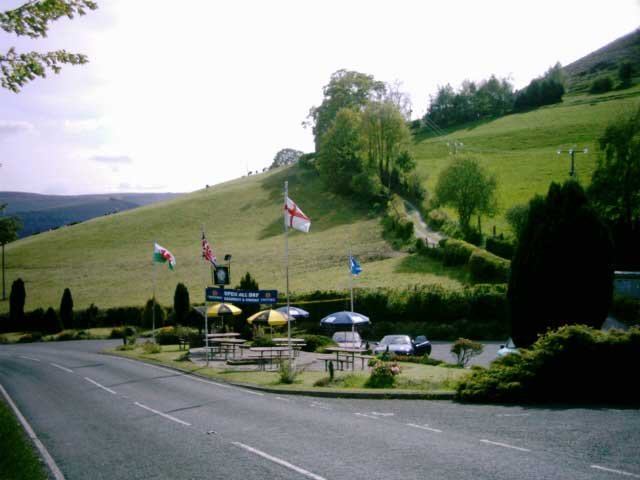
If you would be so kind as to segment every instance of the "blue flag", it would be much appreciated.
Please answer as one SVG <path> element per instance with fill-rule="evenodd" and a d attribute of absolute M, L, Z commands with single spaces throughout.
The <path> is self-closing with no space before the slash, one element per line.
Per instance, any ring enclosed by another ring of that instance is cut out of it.
<path fill-rule="evenodd" d="M 360 274 L 362 272 L 362 268 L 360 265 L 353 256 L 349 257 L 350 268 L 351 274 L 356 275 Z"/>

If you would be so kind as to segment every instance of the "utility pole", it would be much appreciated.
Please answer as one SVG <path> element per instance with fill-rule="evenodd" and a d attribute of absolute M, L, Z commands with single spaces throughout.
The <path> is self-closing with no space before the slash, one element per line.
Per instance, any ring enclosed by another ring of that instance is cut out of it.
<path fill-rule="evenodd" d="M 573 177 L 576 175 L 575 168 L 575 154 L 580 153 L 586 154 L 589 153 L 588 149 L 578 150 L 574 149 L 576 148 L 572 148 L 569 150 L 558 150 L 557 153 L 559 155 L 563 153 L 567 153 L 571 155 L 571 169 L 569 173 L 570 176 Z"/>

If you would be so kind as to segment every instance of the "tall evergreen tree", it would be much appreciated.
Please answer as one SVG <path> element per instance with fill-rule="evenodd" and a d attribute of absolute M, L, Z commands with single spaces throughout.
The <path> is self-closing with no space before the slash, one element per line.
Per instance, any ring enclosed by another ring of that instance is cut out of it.
<path fill-rule="evenodd" d="M 19 329 L 24 327 L 24 308 L 26 297 L 26 293 L 23 279 L 19 278 L 12 283 L 10 295 L 9 299 L 10 303 L 10 308 L 9 315 L 12 328 L 16 328 Z"/>
<path fill-rule="evenodd" d="M 611 300 L 613 284 L 613 252 L 609 231 L 594 209 L 590 205 L 581 186 L 576 181 L 569 181 L 562 185 L 552 183 L 545 198 L 537 196 L 530 202 L 528 217 L 520 235 L 516 252 L 512 261 L 508 293 L 512 337 L 517 346 L 526 347 L 536 341 L 537 335 L 566 324 L 585 324 L 599 329 L 607 315 Z"/>
<path fill-rule="evenodd" d="M 174 310 L 175 320 L 177 324 L 182 325 L 186 324 L 186 320 L 189 313 L 190 308 L 191 308 L 190 304 L 189 293 L 187 287 L 182 283 L 178 283 L 175 290 L 174 297 Z"/>
<path fill-rule="evenodd" d="M 60 308 L 60 320 L 63 328 L 67 329 L 71 329 L 75 327 L 74 322 L 73 301 L 71 293 L 69 288 L 65 288 L 61 299 Z"/>

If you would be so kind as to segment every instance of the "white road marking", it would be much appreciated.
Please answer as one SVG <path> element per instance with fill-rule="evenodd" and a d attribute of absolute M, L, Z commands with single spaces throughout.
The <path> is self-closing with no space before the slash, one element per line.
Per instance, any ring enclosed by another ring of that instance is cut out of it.
<path fill-rule="evenodd" d="M 442 433 L 442 430 L 437 429 L 429 427 L 426 425 L 420 425 L 408 423 L 407 426 L 410 426 L 416 428 L 433 432 L 438 433 Z"/>
<path fill-rule="evenodd" d="M 521 414 L 498 414 L 495 416 L 500 417 L 519 417 L 530 416 L 530 414 L 528 413 L 525 413 Z"/>
<path fill-rule="evenodd" d="M 173 421 L 186 426 L 191 426 L 191 424 L 172 416 L 156 410 L 149 407 L 138 402 L 134 402 L 135 404 L 136 405 L 140 407 L 153 413 Z"/>
<path fill-rule="evenodd" d="M 608 472 L 613 473 L 619 474 L 625 476 L 629 476 L 633 478 L 640 478 L 640 475 L 632 473 L 614 469 L 604 467 L 596 465 L 591 465 L 591 469 L 592 468 Z"/>
<path fill-rule="evenodd" d="M 28 422 L 17 407 L 2 385 L 0 385 L 0 391 L 18 419 L 27 434 L 40 452 L 41 456 L 49 469 L 55 480 L 65 480 L 64 476 L 58 467 L 56 463 L 49 453 L 46 448 L 38 438 Z"/>
<path fill-rule="evenodd" d="M 24 359 L 31 360 L 36 362 L 40 362 L 41 361 L 37 358 L 28 356 L 20 355 L 19 357 Z"/>
<path fill-rule="evenodd" d="M 503 443 L 491 441 L 486 439 L 481 439 L 480 442 L 503 447 L 517 450 L 526 452 L 530 452 L 531 450 L 524 448 L 511 445 Z"/>
<path fill-rule="evenodd" d="M 290 399 L 283 397 L 276 396 L 275 398 L 282 401 L 289 402 L 290 402 Z"/>
<path fill-rule="evenodd" d="M 51 363 L 49 364 L 55 367 L 65 371 L 69 373 L 73 373 L 73 371 L 67 368 L 54 363 Z"/>
<path fill-rule="evenodd" d="M 84 379 L 98 387 L 112 394 L 116 395 L 118 393 L 113 390 L 109 388 L 104 386 L 97 382 L 87 377 L 84 377 Z"/>
<path fill-rule="evenodd" d="M 380 418 L 375 416 L 357 412 L 356 411 L 355 415 L 358 416 L 364 417 L 372 419 L 374 419 L 378 420 Z"/>
<path fill-rule="evenodd" d="M 383 413 L 372 411 L 371 414 L 377 416 L 385 417 L 394 416 L 394 413 Z"/>
<path fill-rule="evenodd" d="M 233 442 L 233 444 L 239 447 L 264 458 L 268 460 L 298 473 L 312 479 L 317 480 L 326 480 L 325 478 L 299 467 L 286 461 L 268 454 L 252 447 L 248 445 L 238 442 Z"/>

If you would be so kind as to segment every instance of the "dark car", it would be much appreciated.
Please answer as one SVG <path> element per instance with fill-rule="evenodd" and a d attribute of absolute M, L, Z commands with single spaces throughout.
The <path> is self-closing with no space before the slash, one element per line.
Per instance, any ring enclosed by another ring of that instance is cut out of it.
<path fill-rule="evenodd" d="M 415 355 L 420 356 L 431 353 L 431 344 L 424 335 L 418 336 L 413 340 L 407 335 L 387 335 L 378 343 L 374 350 L 375 355 L 387 352 L 398 355 Z"/>

